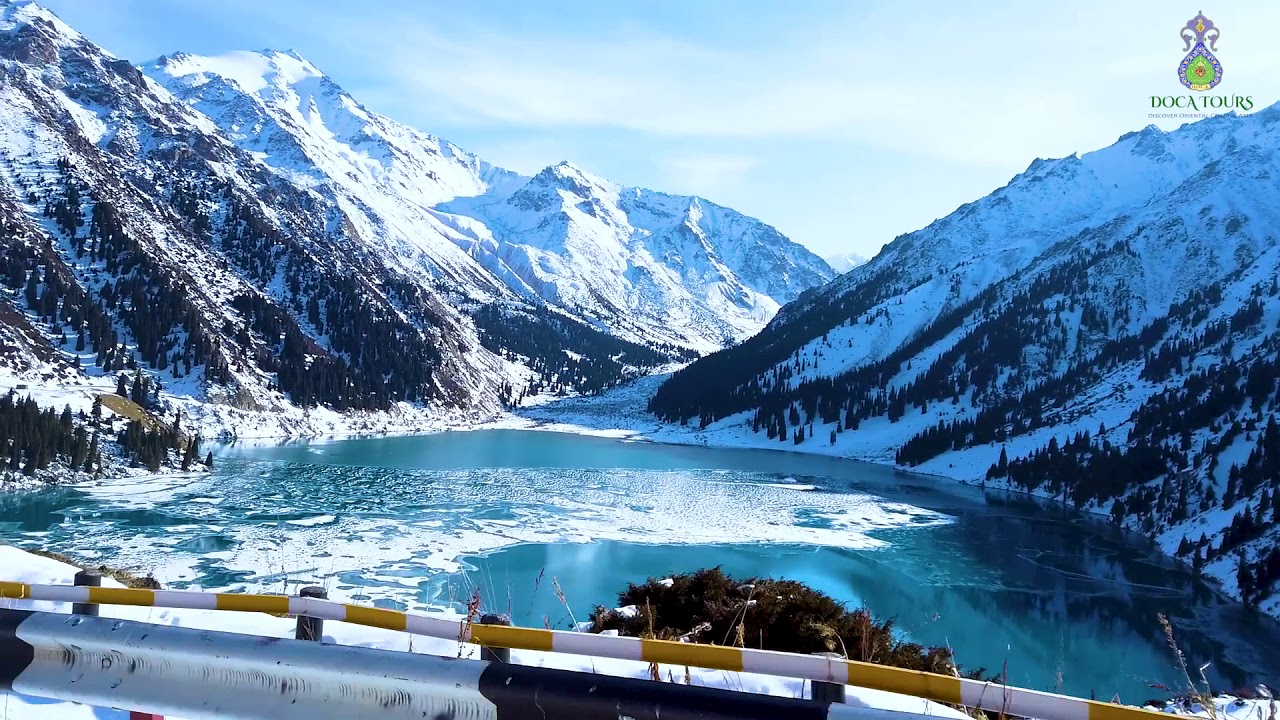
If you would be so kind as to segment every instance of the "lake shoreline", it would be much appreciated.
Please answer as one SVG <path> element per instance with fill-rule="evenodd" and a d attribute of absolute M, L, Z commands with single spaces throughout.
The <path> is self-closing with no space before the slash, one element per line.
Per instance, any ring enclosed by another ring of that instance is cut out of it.
<path fill-rule="evenodd" d="M 774 442 L 742 443 L 718 442 L 715 437 L 690 431 L 686 433 L 672 433 L 673 426 L 652 421 L 652 429 L 632 427 L 613 427 L 606 423 L 595 425 L 561 421 L 532 415 L 552 414 L 543 405 L 523 411 L 507 412 L 485 420 L 456 426 L 360 432 L 340 432 L 303 436 L 264 436 L 238 439 L 220 444 L 229 446 L 266 447 L 304 444 L 322 444 L 347 440 L 400 437 L 423 437 L 452 432 L 470 432 L 490 430 L 519 430 L 568 434 L 611 439 L 622 441 L 682 447 L 703 447 L 713 449 L 746 449 L 787 453 L 860 462 L 916 476 L 929 478 L 972 488 L 996 491 L 1048 503 L 1097 519 L 1108 519 L 1108 513 L 1096 508 L 1077 508 L 1051 495 L 1009 486 L 1005 484 L 980 482 L 939 472 L 905 467 L 878 456 L 860 456 L 816 451 L 808 446 L 784 445 Z M 1149 546 L 1141 549 L 1152 550 L 1185 570 L 1187 564 L 1163 551 L 1158 544 L 1143 536 L 1134 534 L 1143 538 Z M 576 400 L 591 400 L 587 398 L 572 398 Z"/>
<path fill-rule="evenodd" d="M 366 438 L 420 436 L 493 429 L 504 429 L 555 432 L 675 446 L 738 449 L 774 450 L 803 455 L 844 459 L 960 485 L 1004 492 L 1058 505 L 1095 518 L 1108 519 L 1110 514 L 1098 504 L 1077 508 L 1044 492 L 1012 487 L 1002 482 L 986 482 L 981 458 L 957 458 L 958 467 L 936 462 L 920 467 L 904 468 L 875 439 L 854 447 L 834 447 L 811 440 L 800 445 L 764 440 L 742 428 L 742 418 L 727 418 L 704 430 L 661 422 L 646 412 L 644 403 L 667 377 L 666 373 L 642 377 L 600 395 L 549 399 L 536 405 L 490 414 L 471 413 L 438 415 L 428 411 L 406 412 L 402 409 L 384 414 L 355 414 L 331 421 L 326 430 L 299 433 L 297 428 L 276 427 L 272 433 L 266 424 L 249 423 L 262 433 L 235 434 L 219 444 L 248 447 L 322 443 Z M 1176 558 L 1165 544 L 1143 537 L 1142 549 L 1155 551 L 1184 569 L 1187 564 Z M 1214 573 L 1205 573 L 1229 596 L 1226 580 Z M 1280 618 L 1280 605 L 1270 614 Z"/>
<path fill-rule="evenodd" d="M 491 430 L 515 430 L 553 433 L 610 439 L 627 442 L 683 447 L 699 447 L 731 450 L 742 449 L 776 452 L 865 463 L 889 470 L 975 489 L 994 491 L 1067 510 L 1111 526 L 1108 514 L 1098 509 L 1075 507 L 1053 496 L 1002 484 L 978 482 L 955 476 L 909 468 L 875 457 L 861 457 L 815 451 L 806 447 L 776 443 L 739 444 L 716 442 L 716 438 L 706 435 L 665 433 L 660 437 L 654 436 L 672 428 L 661 423 L 653 423 L 653 430 L 634 427 L 612 427 L 565 422 L 514 412 L 488 421 L 427 431 L 383 432 L 286 439 L 257 438 L 233 443 L 252 447 L 336 442 L 344 440 L 391 437 L 423 437 L 452 432 L 473 432 Z M 1149 552 L 1179 569 L 1188 570 L 1188 564 L 1163 551 L 1159 544 L 1140 534 L 1117 526 L 1130 540 L 1128 544 L 1134 549 Z M 1225 598 L 1238 603 L 1225 589 L 1220 578 L 1204 574 L 1205 579 Z M 531 412 L 546 413 L 545 406 L 541 406 Z M 1271 616 L 1280 619 L 1280 613 L 1266 613 Z"/>

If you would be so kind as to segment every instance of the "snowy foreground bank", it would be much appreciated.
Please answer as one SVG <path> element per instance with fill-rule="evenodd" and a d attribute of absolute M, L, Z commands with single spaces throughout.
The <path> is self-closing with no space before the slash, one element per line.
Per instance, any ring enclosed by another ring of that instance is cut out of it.
<path fill-rule="evenodd" d="M 176 626 L 278 637 L 292 637 L 296 621 L 262 614 L 113 606 L 102 606 L 101 616 Z M 423 637 L 330 621 L 325 624 L 325 642 L 452 657 L 474 657 L 477 647 L 441 639 Z M 0 694 L 0 720 L 125 720 L 129 713 L 13 694 Z M 70 584 L 77 569 L 70 565 L 28 553 L 10 546 L 0 546 L 0 578 L 34 584 Z M 512 661 L 525 665 L 549 667 L 625 677 L 648 678 L 651 674 L 646 663 L 517 650 L 512 652 Z M 802 681 L 741 673 L 690 669 L 693 684 L 790 697 L 807 696 L 809 690 Z M 846 701 L 861 706 L 958 719 L 968 716 L 940 704 L 917 698 L 849 686 Z M 1237 720 L 1267 720 L 1274 715 L 1270 705 L 1257 701 L 1239 701 L 1226 696 L 1216 699 L 1216 717 Z M 2 600 L 6 607 L 65 613 L 71 609 L 64 603 Z M 662 677 L 684 678 L 684 667 L 662 668 Z M 1194 716 L 1213 717 L 1204 707 L 1192 706 Z M 1165 712 L 1188 715 L 1187 711 L 1170 705 Z M 102 579 L 105 586 L 119 587 L 111 578 Z"/>

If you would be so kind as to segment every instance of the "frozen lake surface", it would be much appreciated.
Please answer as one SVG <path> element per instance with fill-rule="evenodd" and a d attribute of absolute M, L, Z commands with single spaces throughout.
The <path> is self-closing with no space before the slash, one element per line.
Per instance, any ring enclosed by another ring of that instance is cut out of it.
<path fill-rule="evenodd" d="M 222 449 L 211 475 L 128 480 L 0 496 L 0 541 L 101 559 L 106 564 L 151 570 L 167 587 L 294 592 L 299 584 L 324 583 L 334 597 L 411 610 L 455 604 L 479 587 L 486 608 L 510 613 L 518 625 L 566 627 L 598 605 L 612 606 L 627 583 L 721 564 L 730 574 L 783 577 L 807 582 L 853 605 L 864 604 L 918 642 L 952 645 L 962 666 L 1006 673 L 1018 685 L 1135 702 L 1166 695 L 1155 684 L 1179 687 L 1178 674 L 1155 615 L 1168 614 L 1192 665 L 1213 663 L 1206 672 L 1219 690 L 1280 678 L 1280 663 L 1269 650 L 1280 645 L 1278 623 L 1247 614 L 1183 571 L 1132 545 L 1099 522 L 1023 500 L 858 462 L 783 452 L 682 447 L 537 431 L 487 430 L 433 435 Z M 555 596 L 553 577 L 564 592 L 568 607 Z"/>

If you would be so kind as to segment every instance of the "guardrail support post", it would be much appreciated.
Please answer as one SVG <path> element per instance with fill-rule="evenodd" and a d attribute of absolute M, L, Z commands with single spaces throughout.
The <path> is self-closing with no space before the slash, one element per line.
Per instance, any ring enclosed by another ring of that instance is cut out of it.
<path fill-rule="evenodd" d="M 74 586 L 91 587 L 100 587 L 102 578 L 96 571 L 86 570 L 82 570 L 75 574 L 73 582 Z M 78 615 L 99 616 L 99 609 L 98 605 L 84 603 L 74 603 L 72 609 L 73 613 Z"/>
<path fill-rule="evenodd" d="M 481 659 L 489 662 L 506 663 L 510 663 L 510 649 L 506 648 L 490 647 L 482 644 L 481 649 Z M 489 613 L 482 615 L 478 624 L 491 625 L 511 626 L 511 622 L 508 616 Z"/>
<path fill-rule="evenodd" d="M 321 641 L 323 634 L 323 619 L 303 616 L 298 616 L 295 634 L 295 639 L 302 640 Z M 299 591 L 299 596 L 312 598 L 327 599 L 327 592 L 323 587 L 315 586 L 306 586 Z"/>
<path fill-rule="evenodd" d="M 846 688 L 843 684 L 814 680 L 812 684 L 812 700 L 822 702 L 843 704 L 846 700 Z M 838 653 L 829 652 L 813 653 L 814 655 L 843 660 L 843 656 Z"/>

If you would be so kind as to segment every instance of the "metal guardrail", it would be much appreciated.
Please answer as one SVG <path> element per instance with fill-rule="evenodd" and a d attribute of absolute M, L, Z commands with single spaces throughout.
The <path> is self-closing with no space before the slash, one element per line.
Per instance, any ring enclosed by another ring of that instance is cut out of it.
<path fill-rule="evenodd" d="M 263 612 L 307 616 L 491 646 L 677 665 L 796 678 L 889 691 L 986 711 L 1045 720 L 1154 720 L 1163 714 L 1143 709 L 956 677 L 835 658 L 781 652 L 573 632 L 479 624 L 306 597 L 46 585 L 0 582 L 0 598 L 103 604 Z"/>
<path fill-rule="evenodd" d="M 925 720 L 926 716 L 824 702 L 551 669 L 193 629 L 95 617 L 0 609 L 0 690 L 102 707 L 128 707 L 137 711 L 202 720 L 313 720 L 317 718 L 374 718 L 386 720 L 712 720 Z"/>

